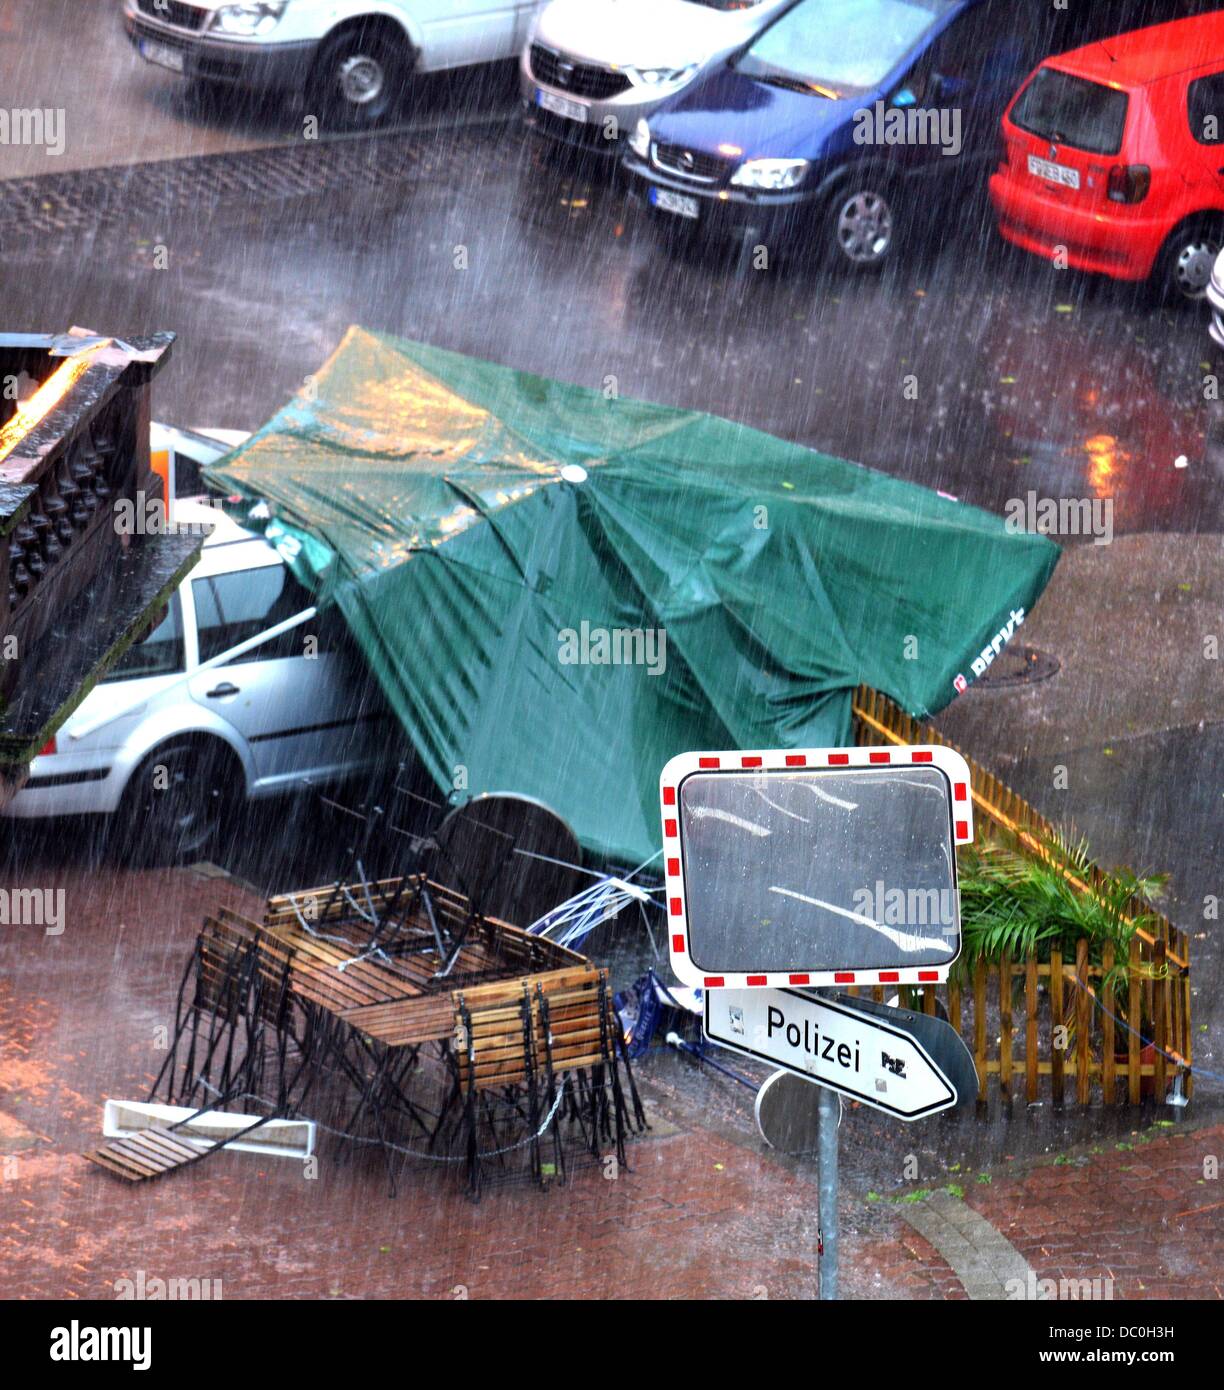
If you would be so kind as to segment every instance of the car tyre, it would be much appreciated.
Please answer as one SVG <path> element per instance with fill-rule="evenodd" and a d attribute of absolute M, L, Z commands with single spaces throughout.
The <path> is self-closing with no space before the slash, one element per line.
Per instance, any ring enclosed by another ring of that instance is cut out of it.
<path fill-rule="evenodd" d="M 899 232 L 898 203 L 895 186 L 884 176 L 871 171 L 844 182 L 829 199 L 824 220 L 824 249 L 826 262 L 834 268 L 855 273 L 877 272 L 895 256 Z"/>
<path fill-rule="evenodd" d="M 233 806 L 234 787 L 243 781 L 233 755 L 215 739 L 182 739 L 170 740 L 146 756 L 128 782 L 118 813 L 118 840 L 121 857 L 127 862 L 141 866 L 197 862 L 214 850 Z"/>
<path fill-rule="evenodd" d="M 1208 218 L 1199 218 L 1187 222 L 1176 228 L 1167 240 L 1157 260 L 1150 283 L 1152 296 L 1158 304 L 1200 303 L 1205 300 L 1206 291 L 1216 259 L 1224 247 L 1224 221 Z"/>
<path fill-rule="evenodd" d="M 412 66 L 412 54 L 406 41 L 396 39 L 382 27 L 351 28 L 326 41 L 315 63 L 310 86 L 310 99 L 326 120 L 349 131 L 375 127 L 392 112 Z"/>

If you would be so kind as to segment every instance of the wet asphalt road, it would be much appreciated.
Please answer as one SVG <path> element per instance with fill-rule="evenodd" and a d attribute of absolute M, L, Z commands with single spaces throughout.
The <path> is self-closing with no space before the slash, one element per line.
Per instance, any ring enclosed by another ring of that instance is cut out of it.
<path fill-rule="evenodd" d="M 159 383 L 158 411 L 182 424 L 255 428 L 283 403 L 353 322 L 592 386 L 718 413 L 934 487 L 996 511 L 1031 489 L 1043 496 L 1114 499 L 1114 531 L 1219 532 L 1224 449 L 1213 464 L 1207 440 L 1219 429 L 1202 382 L 1212 365 L 1202 313 L 1148 309 L 1133 288 L 1088 279 L 1004 250 L 982 205 L 959 208 L 934 243 L 912 244 L 896 268 L 876 279 L 831 276 L 783 249 L 772 252 L 770 269 L 740 271 L 714 248 L 665 245 L 652 221 L 630 209 L 616 182 L 549 160 L 517 127 L 508 75 L 498 72 L 504 121 L 486 107 L 469 110 L 470 86 L 437 89 L 422 132 L 365 142 L 372 168 L 410 146 L 412 175 L 367 183 L 356 197 L 337 190 L 272 203 L 255 191 L 157 214 L 130 207 L 121 224 L 75 236 L 51 259 L 45 245 L 11 251 L 1 275 L 8 326 L 24 329 L 74 322 L 134 332 L 169 327 L 180 333 L 176 368 Z M 120 175 L 101 172 L 72 191 L 77 203 L 123 194 Z M 0 235 L 18 216 L 0 188 Z M 165 246 L 168 269 L 153 268 L 157 246 Z"/>
<path fill-rule="evenodd" d="M 38 330 L 75 323 L 125 334 L 169 328 L 180 334 L 173 364 L 157 383 L 156 414 L 181 425 L 256 428 L 295 391 L 353 322 L 598 388 L 614 377 L 619 394 L 709 410 L 948 492 L 997 512 L 1032 488 L 1044 496 L 1113 498 L 1115 532 L 1219 536 L 1224 465 L 1212 463 L 1209 436 L 1220 427 L 1202 396 L 1209 344 L 1200 314 L 1148 309 L 1133 290 L 1062 273 L 1002 249 L 983 207 L 961 209 L 884 277 L 857 280 L 829 276 L 797 256 L 773 255 L 771 269 L 747 272 L 716 250 L 662 244 L 653 227 L 630 212 L 615 181 L 549 158 L 517 128 L 511 77 L 499 71 L 473 107 L 471 84 L 436 84 L 413 112 L 417 130 L 362 143 L 371 172 L 358 193 L 334 188 L 286 199 L 235 186 L 202 205 L 152 212 L 136 202 L 105 224 L 37 242 L 9 237 L 17 203 L 0 187 L 0 291 L 7 329 Z M 1078 824 L 1113 855 L 1189 875 L 1195 890 L 1219 892 L 1219 738 L 1185 729 L 1165 730 L 1159 716 L 1127 779 L 1115 771 L 1086 780 L 1077 803 Z M 1033 1116 L 1007 1130 L 941 1120 L 930 1148 L 976 1163 L 1132 1122 L 1098 1112 L 1045 1127 Z M 328 841 L 325 834 L 234 854 L 228 866 L 259 885 L 286 886 Z M 736 1088 L 704 1078 L 688 1100 L 749 1137 L 751 1116 Z M 1028 748 L 1015 764 L 1015 784 L 1038 800 L 1046 750 Z M 79 204 L 123 193 L 124 176 L 102 169 L 74 189 Z M 1172 765 L 1194 809 L 1195 834 L 1179 835 L 1170 798 Z M 876 1171 L 874 1124 L 855 1153 L 864 1182 Z M 1204 947 L 1203 983 L 1219 981 L 1219 952 Z M 1101 675 L 1102 741 L 1110 735 L 1108 674 Z M 659 1081 L 686 1090 L 680 1059 Z M 1159 633 L 1135 630 L 1133 644 L 1159 642 Z M 168 269 L 154 268 L 156 247 L 168 250 Z M 905 399 L 905 378 L 917 378 L 917 400 Z M 467 269 L 456 269 L 456 247 L 466 248 Z"/>

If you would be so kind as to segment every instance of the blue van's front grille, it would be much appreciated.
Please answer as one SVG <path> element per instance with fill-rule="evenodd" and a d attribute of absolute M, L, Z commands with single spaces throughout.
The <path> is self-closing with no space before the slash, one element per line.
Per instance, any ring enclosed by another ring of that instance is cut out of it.
<path fill-rule="evenodd" d="M 720 181 L 728 171 L 729 163 L 724 159 L 691 149 L 679 144 L 656 142 L 652 148 L 652 156 L 655 166 L 668 173 L 706 183 Z"/>

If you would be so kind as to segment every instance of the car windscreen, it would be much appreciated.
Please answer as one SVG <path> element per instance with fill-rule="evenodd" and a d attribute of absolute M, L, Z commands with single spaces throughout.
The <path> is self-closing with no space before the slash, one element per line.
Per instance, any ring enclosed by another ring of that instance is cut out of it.
<path fill-rule="evenodd" d="M 745 75 L 780 85 L 812 90 L 814 94 L 835 98 L 865 92 L 877 86 L 960 0 L 801 0 L 767 28 L 733 63 Z"/>
<path fill-rule="evenodd" d="M 1124 92 L 1044 66 L 1020 96 L 1011 114 L 1011 120 L 1016 126 L 1051 142 L 1102 155 L 1117 154 L 1121 147 L 1129 103 L 1128 95 Z"/>

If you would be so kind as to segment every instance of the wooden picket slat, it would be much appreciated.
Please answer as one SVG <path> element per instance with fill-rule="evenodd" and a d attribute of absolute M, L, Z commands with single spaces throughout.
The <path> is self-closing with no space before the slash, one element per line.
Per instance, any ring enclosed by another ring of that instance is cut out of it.
<path fill-rule="evenodd" d="M 1102 988 L 1104 1011 L 1102 1018 L 1102 1083 L 1103 1099 L 1106 1104 L 1113 1104 L 1116 1100 L 1116 1050 L 1113 993 L 1106 994 Z M 1112 943 L 1106 943 L 1102 952 L 1102 983 L 1115 966 L 1115 950 Z"/>
<path fill-rule="evenodd" d="M 1155 945 L 1153 966 L 1156 974 L 1153 984 L 1153 1015 L 1155 1054 L 1154 1063 L 1154 1090 L 1156 1101 L 1163 1101 L 1166 1093 L 1166 1055 L 1169 1045 L 1167 1030 L 1167 1009 L 1168 989 L 1167 966 L 1165 942 L 1159 939 Z"/>
<path fill-rule="evenodd" d="M 1000 1060 L 1000 1094 L 1006 1100 L 1011 1100 L 1012 1052 L 1012 968 L 1010 954 L 1003 952 L 999 966 Z"/>
<path fill-rule="evenodd" d="M 1082 938 L 1077 944 L 1076 969 L 1077 992 L 1076 1005 L 1077 1102 L 1081 1105 L 1087 1105 L 1090 1095 L 1090 1030 L 1092 1014 L 1092 1001 L 1089 993 L 1090 983 L 1088 964 L 1088 942 Z"/>
<path fill-rule="evenodd" d="M 1063 1104 L 1065 1097 L 1065 1048 L 1058 1045 L 1059 1039 L 1053 1031 L 1062 1027 L 1065 1021 L 1063 962 L 1061 952 L 1055 948 L 1051 952 L 1049 984 L 1051 1007 L 1051 1074 L 1053 1101 L 1057 1105 Z"/>
<path fill-rule="evenodd" d="M 1037 1099 L 1038 1085 L 1038 978 L 1036 957 L 1031 955 L 1026 960 L 1025 975 L 1026 1035 L 1025 1040 L 1026 1078 L 1026 1099 L 1030 1104 Z"/>
<path fill-rule="evenodd" d="M 1193 1034 L 1191 1028 L 1191 978 L 1187 972 L 1181 981 L 1182 1003 L 1181 1015 L 1182 1019 L 1182 1031 L 1181 1054 L 1185 1059 L 1185 1099 L 1192 1099 L 1195 1092 L 1195 1074 L 1191 1065 L 1193 1050 Z"/>
<path fill-rule="evenodd" d="M 987 965 L 979 960 L 974 969 L 974 1049 L 975 1063 L 980 1077 L 984 1077 L 987 1069 L 987 1020 L 986 1016 L 987 974 Z"/>

